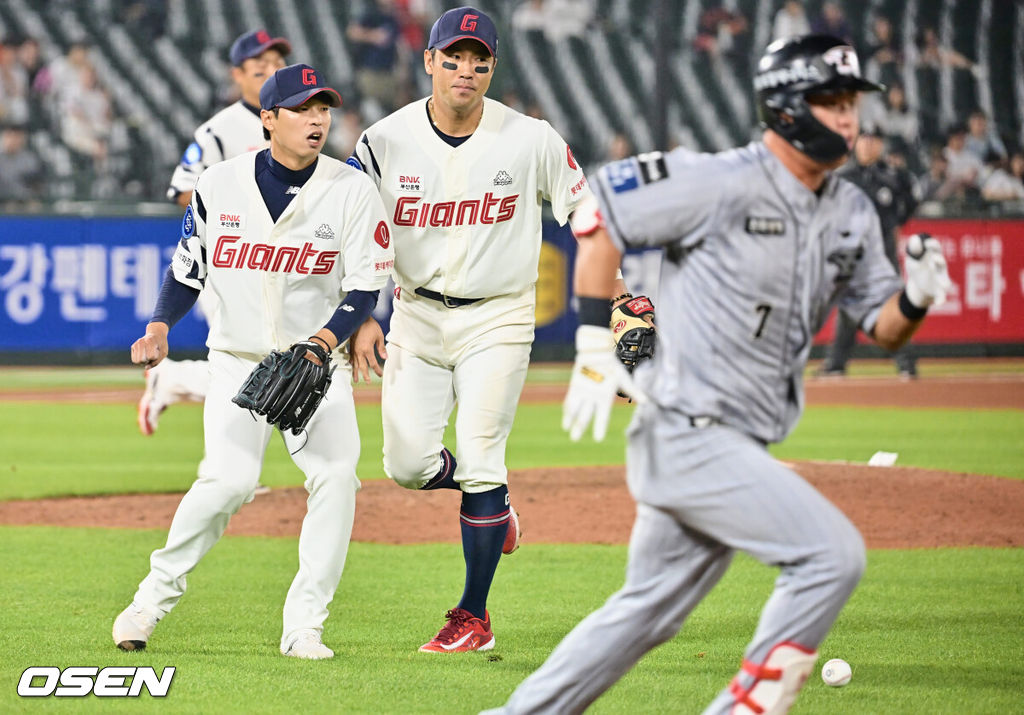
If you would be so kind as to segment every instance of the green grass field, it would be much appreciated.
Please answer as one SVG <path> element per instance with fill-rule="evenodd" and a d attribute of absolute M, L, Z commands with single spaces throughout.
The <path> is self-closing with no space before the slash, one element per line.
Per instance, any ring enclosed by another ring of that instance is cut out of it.
<path fill-rule="evenodd" d="M 3 586 L 0 597 L 0 713 L 49 709 L 97 711 L 154 706 L 165 712 L 263 712 L 470 713 L 500 704 L 520 681 L 541 663 L 562 636 L 622 584 L 626 547 L 529 544 L 500 564 L 490 602 L 498 643 L 494 653 L 449 657 L 416 653 L 417 646 L 436 631 L 462 584 L 462 557 L 457 545 L 394 546 L 354 543 L 324 636 L 338 656 L 327 662 L 300 662 L 277 655 L 281 605 L 295 567 L 295 539 L 224 538 L 189 578 L 189 593 L 159 627 L 145 653 L 120 653 L 109 640 L 111 619 L 127 603 L 153 549 L 163 545 L 164 531 L 38 528 L 0 527 Z M 835 690 L 812 676 L 793 713 L 1022 713 L 1020 687 L 1024 674 L 1024 550 L 972 549 L 872 550 L 866 576 L 821 649 L 822 659 L 841 656 L 853 664 L 853 682 Z M 131 406 L 0 402 L 0 499 L 76 494 L 186 490 L 201 454 L 200 408 L 182 405 L 166 413 L 154 438 L 138 436 Z M 813 407 L 777 455 L 789 459 L 831 459 L 864 462 L 878 449 L 900 452 L 899 464 L 1024 479 L 1024 410 L 926 410 Z M 775 571 L 742 556 L 674 639 L 652 653 L 592 707 L 595 713 L 698 713 L 733 674 L 775 576 Z M 176 666 L 171 694 L 164 700 L 18 698 L 16 684 L 26 666 Z M 522 405 L 507 456 L 511 469 L 553 465 L 622 464 L 629 406 L 618 407 L 607 442 L 572 444 L 560 433 L 557 405 Z M 359 407 L 363 449 L 360 477 L 380 477 L 379 407 Z M 302 479 L 277 441 L 268 452 L 264 483 L 296 486 Z M 84 372 L 90 385 L 130 384 L 123 370 Z M 62 371 L 30 371 L 32 381 L 41 388 L 68 378 Z M 565 368 L 545 366 L 530 379 L 556 383 Z M 0 371 L 0 390 L 9 386 L 10 371 Z"/>

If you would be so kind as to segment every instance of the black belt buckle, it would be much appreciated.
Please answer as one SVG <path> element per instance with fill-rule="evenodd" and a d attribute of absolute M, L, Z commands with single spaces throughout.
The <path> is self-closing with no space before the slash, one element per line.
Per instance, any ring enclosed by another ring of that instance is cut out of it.
<path fill-rule="evenodd" d="M 473 298 L 469 299 L 450 296 L 421 287 L 414 289 L 414 293 L 421 296 L 441 303 L 447 308 L 452 309 L 472 304 L 478 302 L 481 298 Z"/>
<path fill-rule="evenodd" d="M 458 300 L 444 294 L 441 294 L 441 301 L 446 307 L 450 309 L 458 307 L 464 304 L 461 302 L 452 302 Z"/>

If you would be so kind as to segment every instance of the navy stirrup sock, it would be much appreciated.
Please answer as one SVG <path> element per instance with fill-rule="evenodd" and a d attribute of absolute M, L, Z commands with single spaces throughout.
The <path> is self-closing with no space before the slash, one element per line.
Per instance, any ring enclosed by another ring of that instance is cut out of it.
<path fill-rule="evenodd" d="M 419 489 L 423 490 L 448 489 L 460 489 L 459 485 L 454 479 L 454 475 L 456 467 L 456 461 L 454 457 L 447 448 L 442 447 L 441 454 L 442 463 L 438 473 Z"/>
<path fill-rule="evenodd" d="M 458 607 L 466 610 L 482 620 L 486 617 L 486 600 L 497 565 L 500 558 L 509 523 L 510 511 L 507 486 L 502 486 L 483 493 L 464 493 L 460 513 L 460 522 L 466 571 L 465 589 Z"/>

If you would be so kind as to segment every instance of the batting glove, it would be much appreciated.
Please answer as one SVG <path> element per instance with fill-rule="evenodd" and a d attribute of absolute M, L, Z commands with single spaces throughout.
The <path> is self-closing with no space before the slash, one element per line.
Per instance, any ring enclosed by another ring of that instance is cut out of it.
<path fill-rule="evenodd" d="M 638 403 L 646 402 L 647 398 L 635 385 L 631 377 L 615 354 L 615 344 L 612 334 L 608 328 L 591 325 L 580 325 L 576 333 L 576 357 L 568 390 L 563 406 L 562 429 L 569 432 L 571 441 L 579 441 L 593 419 L 593 435 L 596 442 L 604 439 L 616 393 L 620 391 Z"/>
<path fill-rule="evenodd" d="M 911 303 L 920 308 L 926 308 L 933 304 L 940 305 L 945 302 L 948 291 L 952 288 L 952 284 L 940 242 L 926 233 L 911 235 L 906 246 L 906 258 L 905 262 L 906 276 L 906 294 Z"/>

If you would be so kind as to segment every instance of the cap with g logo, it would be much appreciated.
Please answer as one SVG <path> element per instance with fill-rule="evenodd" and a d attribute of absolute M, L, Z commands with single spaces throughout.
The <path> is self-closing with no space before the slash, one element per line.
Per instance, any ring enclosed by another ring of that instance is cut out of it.
<path fill-rule="evenodd" d="M 303 104 L 315 95 L 323 93 L 322 99 L 330 106 L 337 107 L 343 102 L 337 91 L 325 85 L 319 72 L 307 64 L 295 64 L 277 70 L 262 86 L 260 92 L 260 108 L 266 110 L 271 110 L 277 107 L 292 109 Z"/>
<path fill-rule="evenodd" d="M 292 49 L 288 40 L 282 37 L 272 37 L 264 28 L 241 35 L 235 40 L 230 49 L 229 55 L 232 65 L 241 66 L 245 60 L 257 57 L 268 49 L 277 48 L 283 56 L 288 55 Z"/>
<path fill-rule="evenodd" d="M 497 42 L 497 30 L 492 20 L 484 13 L 474 8 L 466 6 L 453 9 L 446 12 L 436 21 L 431 30 L 427 49 L 445 49 L 461 39 L 472 39 L 481 42 L 488 50 L 496 58 Z"/>

